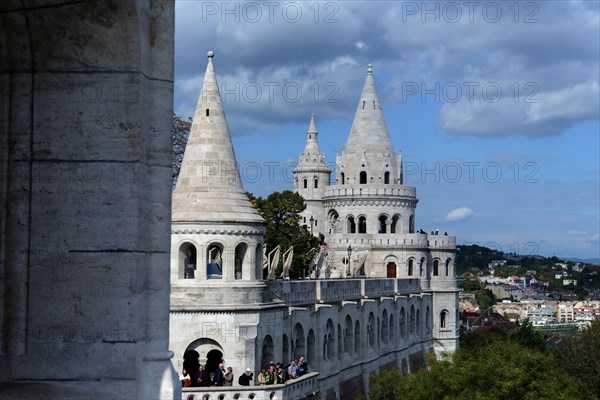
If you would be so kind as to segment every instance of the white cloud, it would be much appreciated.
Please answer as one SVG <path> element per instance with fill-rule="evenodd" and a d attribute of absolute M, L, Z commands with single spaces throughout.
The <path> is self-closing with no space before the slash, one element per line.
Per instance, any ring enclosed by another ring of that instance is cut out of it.
<path fill-rule="evenodd" d="M 463 221 L 467 220 L 473 215 L 473 211 L 470 208 L 466 207 L 460 207 L 462 208 L 458 208 L 451 211 L 446 215 L 445 220 L 451 222 Z"/>
<path fill-rule="evenodd" d="M 600 233 L 595 233 L 587 240 L 590 242 L 596 242 L 600 241 Z"/>

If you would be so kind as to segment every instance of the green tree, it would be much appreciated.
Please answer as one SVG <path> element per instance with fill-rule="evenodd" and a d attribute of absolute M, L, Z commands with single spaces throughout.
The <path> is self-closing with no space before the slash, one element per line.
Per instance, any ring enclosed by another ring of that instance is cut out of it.
<path fill-rule="evenodd" d="M 592 323 L 588 328 L 584 329 L 578 337 L 563 339 L 555 352 L 557 363 L 563 371 L 581 384 L 585 389 L 584 397 L 591 399 L 600 399 L 600 320 L 596 319 Z"/>
<path fill-rule="evenodd" d="M 192 119 L 185 120 L 173 113 L 172 136 L 172 141 L 173 145 L 172 150 L 172 180 L 173 188 L 175 187 L 180 170 L 186 146 L 188 140 L 192 122 Z"/>
<path fill-rule="evenodd" d="M 251 193 L 247 193 L 250 200 L 259 213 L 268 222 L 264 241 L 269 252 L 277 246 L 281 246 L 281 254 L 292 246 L 294 247 L 294 255 L 289 278 L 296 279 L 303 277 L 304 273 L 308 273 L 308 266 L 314 254 L 309 250 L 319 247 L 319 240 L 312 235 L 305 226 L 300 224 L 300 214 L 306 207 L 303 197 L 297 193 L 288 190 L 281 192 L 274 192 L 266 198 L 254 197 Z M 280 277 L 282 266 L 281 261 L 276 274 Z"/>
<path fill-rule="evenodd" d="M 396 399 L 418 400 L 489 399 L 521 400 L 546 399 L 579 399 L 584 398 L 581 384 L 562 371 L 548 351 L 542 351 L 536 346 L 530 346 L 528 340 L 521 339 L 530 337 L 531 333 L 528 326 L 521 331 L 514 334 L 513 339 L 498 332 L 474 333 L 461 338 L 461 346 L 449 359 L 436 360 L 432 357 L 428 358 L 428 367 L 403 377 L 397 373 L 393 382 Z M 373 378 L 368 398 L 378 400 L 389 399 L 389 392 L 380 386 L 393 383 L 387 378 L 383 379 L 379 372 Z"/>

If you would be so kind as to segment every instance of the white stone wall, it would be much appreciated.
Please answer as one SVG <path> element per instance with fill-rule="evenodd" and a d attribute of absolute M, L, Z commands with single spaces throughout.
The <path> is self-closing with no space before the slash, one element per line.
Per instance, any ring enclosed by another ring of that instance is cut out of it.
<path fill-rule="evenodd" d="M 211 311 L 209 307 L 199 304 L 197 311 L 171 311 L 171 347 L 176 353 L 176 368 L 182 368 L 182 355 L 188 349 L 198 349 L 202 363 L 208 351 L 215 348 L 222 352 L 226 366 L 232 366 L 237 377 L 246 367 L 256 371 L 267 367 L 270 361 L 286 363 L 303 355 L 307 361 L 311 370 L 319 372 L 319 391 L 322 399 L 330 389 L 339 394 L 342 382 L 362 377 L 363 385 L 368 385 L 368 375 L 383 366 L 403 368 L 410 364 L 408 357 L 434 347 L 434 307 L 431 294 L 421 293 L 417 280 L 395 280 L 391 279 L 365 280 L 352 280 L 269 282 L 268 290 L 273 296 L 272 301 L 260 307 L 248 306 L 246 311 L 241 306 Z M 412 282 L 418 285 L 404 285 Z"/>

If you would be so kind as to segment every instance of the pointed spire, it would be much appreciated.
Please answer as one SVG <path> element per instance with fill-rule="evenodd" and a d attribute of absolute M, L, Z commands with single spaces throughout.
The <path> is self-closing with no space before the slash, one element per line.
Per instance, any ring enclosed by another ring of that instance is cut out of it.
<path fill-rule="evenodd" d="M 318 137 L 318 132 L 316 129 L 314 119 L 314 115 L 312 112 L 308 130 L 306 134 L 307 135 L 307 139 L 304 151 L 304 155 L 311 158 L 311 160 L 315 158 L 319 160 L 322 154 L 319 147 L 318 142 L 317 135 Z"/>
<path fill-rule="evenodd" d="M 311 113 L 311 119 L 309 125 L 309 127 L 307 133 L 318 133 L 315 127 L 314 118 L 314 113 Z"/>
<path fill-rule="evenodd" d="M 386 124 L 384 118 L 382 109 L 378 98 L 372 73 L 373 69 L 370 63 L 367 69 L 367 74 L 349 136 L 344 152 L 354 153 L 358 155 L 364 147 L 368 144 L 375 150 L 384 154 L 386 149 L 393 149 Z"/>
<path fill-rule="evenodd" d="M 235 221 L 264 223 L 264 221 L 256 211 L 248 199 L 243 189 L 229 130 L 221 100 L 219 89 L 212 61 L 215 53 L 208 51 L 208 61 L 202 88 L 195 112 L 176 188 L 172 200 L 172 221 L 177 222 L 197 222 L 208 221 L 231 222 Z"/>
<path fill-rule="evenodd" d="M 395 165 L 396 161 L 392 143 L 388 131 L 381 106 L 377 94 L 373 77 L 373 67 L 369 63 L 365 82 L 360 97 L 348 139 L 344 149 L 343 156 L 347 167 L 346 176 L 358 176 L 361 171 L 366 169 L 369 176 L 374 176 L 377 182 L 388 164 Z M 368 160 L 368 165 L 361 160 Z M 356 164 L 360 160 L 360 164 Z"/>

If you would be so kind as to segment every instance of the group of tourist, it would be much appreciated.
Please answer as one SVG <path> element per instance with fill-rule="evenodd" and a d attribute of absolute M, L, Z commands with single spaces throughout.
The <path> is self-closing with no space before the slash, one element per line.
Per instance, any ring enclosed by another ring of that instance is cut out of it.
<path fill-rule="evenodd" d="M 199 365 L 198 371 L 192 374 L 188 373 L 185 368 L 181 371 L 183 372 L 178 375 L 183 387 L 208 387 L 231 386 L 234 378 L 232 367 L 225 369 L 223 364 L 221 363 L 215 371 L 208 373 L 204 369 L 204 365 Z"/>
<path fill-rule="evenodd" d="M 303 356 L 296 360 L 291 360 L 290 363 L 283 365 L 282 363 L 271 361 L 267 370 L 263 369 L 258 373 L 256 385 L 261 385 L 282 384 L 286 382 L 300 377 L 308 372 L 308 365 Z M 232 386 L 233 382 L 233 371 L 231 367 L 224 368 L 224 364 L 222 362 L 214 372 L 209 372 L 205 371 L 204 366 L 200 364 L 196 373 L 190 374 L 185 369 L 178 375 L 183 387 L 209 387 Z M 248 368 L 238 379 L 239 386 L 250 386 L 253 379 L 253 372 Z"/>
<path fill-rule="evenodd" d="M 268 369 L 262 369 L 257 378 L 257 383 L 261 385 L 282 384 L 286 382 L 297 378 L 307 373 L 308 371 L 308 366 L 304 358 L 305 357 L 300 357 L 296 363 L 296 360 L 291 360 L 289 364 L 284 365 L 280 363 L 275 363 L 271 361 Z"/>

